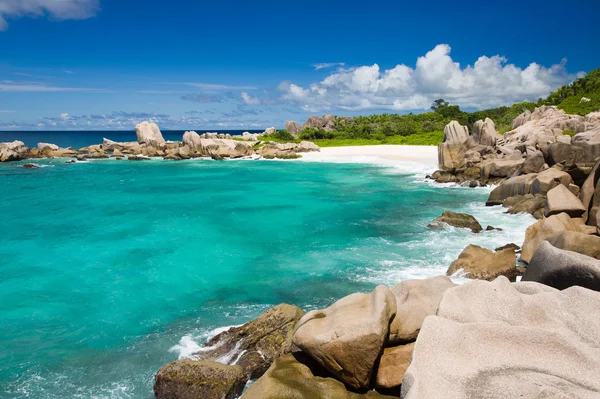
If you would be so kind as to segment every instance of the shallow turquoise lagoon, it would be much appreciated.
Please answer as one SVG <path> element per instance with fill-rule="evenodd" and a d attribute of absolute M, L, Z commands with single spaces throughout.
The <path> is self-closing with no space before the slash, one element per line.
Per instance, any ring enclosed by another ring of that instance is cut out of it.
<path fill-rule="evenodd" d="M 0 369 L 0 397 L 59 398 L 152 398 L 153 375 L 162 364 L 186 355 L 217 329 L 246 322 L 271 306 L 284 302 L 310 309 L 327 306 L 340 297 L 356 291 L 369 291 L 378 284 L 394 284 L 403 280 L 441 274 L 467 244 L 474 243 L 491 248 L 511 242 L 520 243 L 531 217 L 503 215 L 502 209 L 482 206 L 490 190 L 442 187 L 425 183 L 423 168 L 384 167 L 361 164 L 247 161 L 128 162 L 111 160 L 72 164 L 57 159 L 38 162 L 46 167 L 30 170 L 13 163 L 0 165 Z M 505 229 L 476 235 L 467 231 L 426 229 L 427 223 L 446 209 L 472 212 L 481 222 Z"/>

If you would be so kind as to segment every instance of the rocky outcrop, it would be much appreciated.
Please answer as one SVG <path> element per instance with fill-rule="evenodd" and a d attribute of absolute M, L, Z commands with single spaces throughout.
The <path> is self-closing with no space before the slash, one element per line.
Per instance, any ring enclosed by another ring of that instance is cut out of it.
<path fill-rule="evenodd" d="M 166 142 L 165 141 L 159 128 L 156 123 L 143 122 L 135 126 L 135 129 L 138 143 L 148 145 L 148 146 L 157 147 Z"/>
<path fill-rule="evenodd" d="M 311 116 L 303 125 L 302 129 L 309 128 L 322 129 L 326 131 L 331 131 L 335 130 L 335 122 L 337 118 L 335 115 L 331 115 L 327 114 L 322 117 L 315 116 Z"/>
<path fill-rule="evenodd" d="M 328 308 L 309 312 L 299 321 L 293 340 L 295 345 L 313 358 L 341 381 L 355 389 L 363 389 L 369 386 L 375 365 L 388 337 L 390 322 L 396 313 L 396 299 L 392 292 L 385 286 L 378 286 L 371 294 L 353 294 L 341 299 Z"/>
<path fill-rule="evenodd" d="M 445 293 L 436 316 L 430 316 L 424 322 L 416 344 L 411 363 L 405 375 L 402 386 L 402 399 L 454 398 L 595 398 L 600 392 L 600 380 L 596 377 L 600 366 L 600 339 L 597 333 L 600 329 L 600 294 L 580 287 L 572 287 L 562 292 L 544 285 L 530 282 L 510 283 L 503 276 L 492 282 L 476 281 L 453 288 Z"/>
<path fill-rule="evenodd" d="M 470 229 L 474 233 L 478 233 L 482 231 L 482 227 L 475 217 L 468 214 L 462 213 L 457 213 L 450 211 L 444 211 L 442 215 L 432 221 L 427 227 L 434 229 L 442 227 L 447 225 L 459 228 L 465 228 Z"/>
<path fill-rule="evenodd" d="M 572 219 L 565 213 L 551 216 L 541 220 L 532 225 L 526 230 L 525 239 L 522 248 L 521 258 L 524 262 L 529 263 L 535 252 L 542 242 L 551 237 L 566 231 L 585 233 L 590 233 L 585 227 L 583 219 Z"/>
<path fill-rule="evenodd" d="M 583 122 L 583 117 L 576 115 L 568 115 L 564 111 L 552 106 L 543 106 L 536 109 L 532 112 L 527 111 L 516 118 L 513 122 L 513 130 L 504 134 L 505 144 L 509 147 L 515 147 L 520 145 L 544 147 L 551 143 L 555 142 L 557 136 L 563 136 L 563 131 L 566 130 L 581 132 L 585 130 L 585 126 Z"/>
<path fill-rule="evenodd" d="M 27 158 L 28 153 L 28 149 L 22 141 L 15 141 L 9 142 L 0 143 L 0 162 L 6 162 L 22 160 Z"/>
<path fill-rule="evenodd" d="M 494 123 L 491 119 L 487 118 L 486 117 L 485 121 L 480 120 L 476 121 L 473 127 L 473 133 L 472 138 L 474 143 L 493 147 L 496 145 L 496 141 L 502 137 L 497 133 Z"/>
<path fill-rule="evenodd" d="M 474 245 L 469 245 L 463 251 L 456 260 L 452 262 L 447 272 L 447 276 L 451 276 L 462 270 L 467 277 L 471 279 L 493 280 L 499 276 L 504 276 L 515 282 L 518 272 L 516 265 L 516 256 L 513 248 L 507 248 L 496 252 Z"/>
<path fill-rule="evenodd" d="M 297 137 L 300 131 L 300 127 L 298 126 L 297 122 L 293 121 L 286 121 L 286 125 L 285 129 L 294 137 Z"/>
<path fill-rule="evenodd" d="M 261 378 L 251 385 L 243 395 L 241 399 L 283 399 L 287 398 L 302 399 L 315 399 L 319 398 L 344 399 L 392 399 L 392 396 L 385 396 L 373 391 L 368 391 L 363 394 L 348 391 L 343 383 L 334 378 L 324 370 L 313 360 L 301 353 L 297 353 L 283 356 L 276 360 L 271 367 Z"/>
<path fill-rule="evenodd" d="M 296 324 L 305 313 L 301 308 L 287 304 L 282 304 L 268 310 L 259 317 L 240 327 L 234 327 L 210 339 L 201 351 L 193 355 L 194 359 L 212 360 L 231 365 L 238 365 L 242 367 L 247 376 L 251 379 L 259 378 L 270 366 L 274 360 L 281 356 L 291 352 L 292 338 Z"/>
<path fill-rule="evenodd" d="M 582 217 L 586 210 L 581 201 L 567 188 L 564 185 L 560 184 L 559 185 L 547 192 L 547 200 L 545 208 L 545 216 L 550 216 L 559 214 L 563 212 L 573 218 Z"/>
<path fill-rule="evenodd" d="M 438 162 L 440 168 L 458 168 L 463 166 L 465 153 L 468 148 L 465 144 L 469 138 L 468 127 L 460 125 L 457 121 L 453 121 L 444 127 L 444 142 L 438 146 Z"/>
<path fill-rule="evenodd" d="M 394 345 L 406 343 L 414 341 L 417 337 L 424 319 L 428 316 L 435 315 L 439 304 L 445 291 L 457 285 L 444 275 L 432 278 L 419 280 L 410 280 L 402 282 L 390 289 L 396 298 L 397 313 L 390 326 L 389 343 Z"/>
<path fill-rule="evenodd" d="M 188 359 L 175 361 L 164 366 L 159 370 L 155 378 L 154 391 L 157 399 L 233 399 L 238 397 L 242 392 L 247 381 L 246 377 L 241 366 L 231 366 L 209 361 L 197 361 Z"/>
<path fill-rule="evenodd" d="M 600 291 L 600 261 L 591 257 L 567 250 L 557 248 L 549 242 L 543 242 L 537 249 L 529 264 L 521 281 L 534 281 L 540 283 L 562 290 L 574 286 L 578 286 L 588 288 L 596 291 Z"/>

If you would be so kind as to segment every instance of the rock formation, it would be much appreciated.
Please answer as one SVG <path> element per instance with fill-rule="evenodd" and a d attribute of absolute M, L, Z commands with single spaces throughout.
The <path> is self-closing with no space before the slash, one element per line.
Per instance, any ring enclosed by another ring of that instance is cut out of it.
<path fill-rule="evenodd" d="M 297 137 L 300 131 L 300 127 L 298 126 L 297 122 L 293 121 L 286 121 L 286 125 L 285 129 L 294 137 Z"/>
<path fill-rule="evenodd" d="M 159 128 L 156 123 L 143 122 L 135 126 L 135 129 L 138 143 L 156 147 L 161 144 L 166 143 Z"/>
<path fill-rule="evenodd" d="M 293 340 L 295 345 L 313 358 L 341 381 L 355 389 L 367 388 L 370 383 L 374 367 L 388 337 L 390 321 L 396 315 L 396 299 L 392 292 L 385 286 L 379 286 L 371 294 L 353 294 L 341 299 L 328 308 L 309 312 L 299 322 Z"/>
<path fill-rule="evenodd" d="M 411 363 L 405 375 L 402 386 L 402 399 L 450 398 L 592 398 L 598 396 L 600 388 L 597 372 L 600 368 L 600 339 L 597 333 L 600 328 L 600 293 L 574 286 L 562 292 L 541 284 L 529 282 L 511 283 L 503 276 L 492 282 L 476 281 L 445 291 L 436 316 L 429 316 L 423 324 L 416 344 Z"/>
<path fill-rule="evenodd" d="M 248 378 L 253 379 L 259 378 L 270 366 L 275 359 L 291 352 L 292 337 L 297 323 L 305 313 L 301 308 L 287 304 L 282 304 L 268 310 L 257 318 L 239 327 L 234 327 L 212 338 L 206 343 L 201 351 L 192 355 L 195 359 L 219 361 L 231 365 L 238 365 L 242 367 Z"/>

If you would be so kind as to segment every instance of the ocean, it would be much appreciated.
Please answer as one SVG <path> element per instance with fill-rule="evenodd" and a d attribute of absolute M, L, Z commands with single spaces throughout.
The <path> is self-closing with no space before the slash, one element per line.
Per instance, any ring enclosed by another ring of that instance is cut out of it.
<path fill-rule="evenodd" d="M 71 164 L 59 159 L 35 161 L 40 169 L 24 169 L 21 162 L 0 164 L 0 182 L 3 186 L 0 216 L 0 398 L 152 398 L 153 375 L 165 363 L 190 354 L 208 337 L 227 327 L 247 322 L 275 304 L 290 303 L 308 310 L 325 307 L 344 296 L 357 291 L 369 291 L 379 284 L 393 285 L 403 280 L 444 274 L 448 266 L 469 242 L 492 249 L 510 242 L 521 244 L 526 227 L 534 220 L 529 216 L 504 214 L 502 207 L 484 207 L 490 188 L 469 189 L 425 182 L 428 166 L 408 163 L 384 166 L 369 164 L 238 160 L 219 162 L 208 160 L 135 162 L 108 160 Z M 464 229 L 430 230 L 425 226 L 446 209 L 467 212 L 476 216 L 484 227 L 488 224 L 504 229 L 474 234 Z"/>

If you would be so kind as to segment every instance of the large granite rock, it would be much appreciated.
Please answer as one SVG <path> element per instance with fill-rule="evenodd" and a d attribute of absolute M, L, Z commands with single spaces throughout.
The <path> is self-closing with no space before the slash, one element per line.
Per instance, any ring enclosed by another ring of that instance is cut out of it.
<path fill-rule="evenodd" d="M 424 323 L 414 349 L 412 361 L 405 375 L 402 386 L 402 399 L 472 398 L 501 399 L 512 398 L 534 399 L 543 398 L 597 398 L 600 392 L 600 380 L 597 375 L 600 368 L 600 294 L 577 286 L 561 292 L 545 285 L 529 282 L 510 283 L 506 278 L 501 277 L 492 282 L 476 281 L 453 288 L 445 293 L 436 316 L 428 317 Z"/>
<path fill-rule="evenodd" d="M 480 120 L 476 121 L 473 127 L 473 132 L 472 139 L 477 143 L 486 146 L 495 146 L 497 140 L 502 137 L 497 133 L 494 123 L 491 119 L 487 118 L 486 117 L 485 121 Z"/>
<path fill-rule="evenodd" d="M 469 132 L 467 127 L 460 125 L 460 123 L 456 121 L 452 121 L 444 127 L 444 140 L 438 147 L 438 162 L 440 168 L 456 168 L 464 166 L 464 158 L 466 150 L 468 149 L 466 143 L 469 138 Z"/>
<path fill-rule="evenodd" d="M 16 161 L 27 158 L 28 153 L 28 149 L 22 141 L 15 141 L 9 142 L 0 143 L 0 162 L 5 162 Z"/>
<path fill-rule="evenodd" d="M 549 242 L 544 242 L 538 247 L 521 281 L 534 281 L 540 283 L 562 290 L 574 286 L 579 286 L 600 292 L 600 261 L 591 257 L 578 253 L 557 248 Z M 596 246 L 596 250 L 600 249 Z"/>
<path fill-rule="evenodd" d="M 460 123 L 456 121 L 452 121 L 444 127 L 444 143 L 451 144 L 463 144 L 468 140 L 469 136 L 469 132 L 467 126 L 460 125 Z"/>
<path fill-rule="evenodd" d="M 582 203 L 568 188 L 561 184 L 547 192 L 547 200 L 545 210 L 545 216 L 550 216 L 559 214 L 564 212 L 574 219 L 583 216 L 586 210 Z"/>
<path fill-rule="evenodd" d="M 451 276 L 462 270 L 468 278 L 473 279 L 492 280 L 500 276 L 504 276 L 515 282 L 518 272 L 516 265 L 516 256 L 514 248 L 507 248 L 496 252 L 471 244 L 465 248 L 456 260 L 452 262 L 447 272 L 447 276 Z"/>
<path fill-rule="evenodd" d="M 521 171 L 522 174 L 539 173 L 543 168 L 545 164 L 545 160 L 544 156 L 542 152 L 538 150 L 528 154 L 522 166 Z"/>
<path fill-rule="evenodd" d="M 307 152 L 320 152 L 320 147 L 314 143 L 313 142 L 305 141 L 301 141 L 294 150 L 298 153 Z"/>
<path fill-rule="evenodd" d="M 404 345 L 395 347 L 385 348 L 380 360 L 375 382 L 375 388 L 382 392 L 389 392 L 396 389 L 399 389 L 405 373 L 409 366 L 414 348 L 414 343 Z"/>
<path fill-rule="evenodd" d="M 600 179 L 600 161 L 594 167 L 589 175 L 583 184 L 580 191 L 579 197 L 586 211 L 583 217 L 587 221 L 595 219 L 588 214 L 593 206 L 593 200 L 596 195 L 597 188 L 600 191 L 600 186 L 598 182 Z M 600 192 L 599 193 L 598 197 L 600 197 Z"/>
<path fill-rule="evenodd" d="M 539 194 L 544 195 L 553 188 L 561 184 L 567 187 L 573 182 L 571 176 L 558 167 L 553 167 L 539 173 L 533 181 L 530 192 L 533 194 Z"/>
<path fill-rule="evenodd" d="M 537 219 L 541 219 L 544 215 L 544 210 L 547 198 L 539 194 L 534 195 L 532 194 L 527 194 L 523 196 L 516 196 L 507 198 L 502 205 L 508 208 L 506 213 L 513 214 L 526 213 L 530 214 Z"/>
<path fill-rule="evenodd" d="M 535 174 L 526 174 L 528 175 L 514 176 L 504 181 L 495 188 L 491 192 L 486 203 L 487 206 L 500 205 L 508 198 L 516 196 L 522 196 L 530 193 L 533 183 L 538 176 Z"/>
<path fill-rule="evenodd" d="M 470 229 L 473 233 L 478 233 L 482 231 L 482 227 L 475 217 L 471 215 L 463 213 L 458 213 L 447 210 L 442 213 L 442 215 L 432 221 L 427 227 L 435 229 L 447 225 L 459 228 L 465 228 Z"/>
<path fill-rule="evenodd" d="M 159 128 L 156 123 L 143 122 L 135 126 L 135 129 L 138 143 L 148 145 L 148 146 L 157 147 L 166 142 L 165 141 Z"/>
<path fill-rule="evenodd" d="M 541 243 L 550 237 L 565 231 L 579 232 L 586 233 L 585 229 L 583 219 L 572 219 L 565 212 L 557 215 L 553 215 L 544 219 L 540 220 L 527 228 L 524 241 L 522 248 L 521 258 L 524 262 L 529 263 L 535 252 Z"/>
<path fill-rule="evenodd" d="M 309 117 L 309 119 L 303 125 L 302 129 L 309 128 L 322 129 L 328 131 L 335 130 L 335 122 L 337 117 L 334 115 L 324 115 L 323 117 L 313 116 Z"/>
<path fill-rule="evenodd" d="M 407 343 L 414 341 L 417 337 L 424 319 L 428 316 L 435 314 L 439 304 L 445 291 L 450 288 L 457 286 L 447 276 L 439 276 L 433 278 L 418 280 L 410 280 L 402 282 L 394 286 L 391 290 L 396 297 L 397 313 L 390 326 L 389 343 L 394 345 Z"/>
<path fill-rule="evenodd" d="M 196 151 L 200 151 L 202 144 L 202 139 L 198 133 L 194 131 L 186 131 L 183 135 L 182 140 L 182 144 L 185 146 L 189 147 L 191 151 L 196 152 Z"/>
<path fill-rule="evenodd" d="M 214 337 L 207 342 L 202 350 L 192 356 L 197 359 L 212 360 L 227 364 L 241 366 L 250 379 L 259 378 L 270 366 L 275 359 L 291 351 L 292 339 L 296 324 L 305 313 L 301 308 L 286 304 L 282 304 L 268 310 L 257 318 L 239 327 L 234 327 Z"/>
<path fill-rule="evenodd" d="M 519 159 L 504 159 L 494 160 L 485 164 L 483 168 L 483 172 L 482 174 L 484 178 L 495 177 L 511 177 L 521 168 L 525 161 L 525 160 L 518 155 L 517 158 Z"/>
<path fill-rule="evenodd" d="M 300 132 L 300 129 L 296 121 L 286 121 L 286 126 L 285 128 L 293 137 L 297 137 L 299 132 Z"/>
<path fill-rule="evenodd" d="M 267 372 L 244 392 L 242 399 L 316 399 L 320 398 L 329 399 L 392 399 L 392 396 L 385 396 L 373 391 L 368 391 L 364 394 L 348 391 L 343 383 L 333 378 L 324 370 L 301 353 L 285 355 L 276 360 Z"/>
<path fill-rule="evenodd" d="M 396 299 L 393 293 L 385 286 L 378 286 L 371 294 L 353 294 L 339 300 L 327 309 L 308 312 L 299 322 L 293 340 L 294 344 L 312 357 L 343 382 L 355 389 L 363 389 L 369 386 L 374 367 L 388 337 L 390 322 L 396 313 Z"/>
<path fill-rule="evenodd" d="M 248 379 L 240 366 L 231 366 L 209 361 L 198 361 L 186 359 L 169 363 L 161 368 L 155 376 L 154 391 L 157 399 L 233 399 L 238 397 L 242 392 Z"/>

